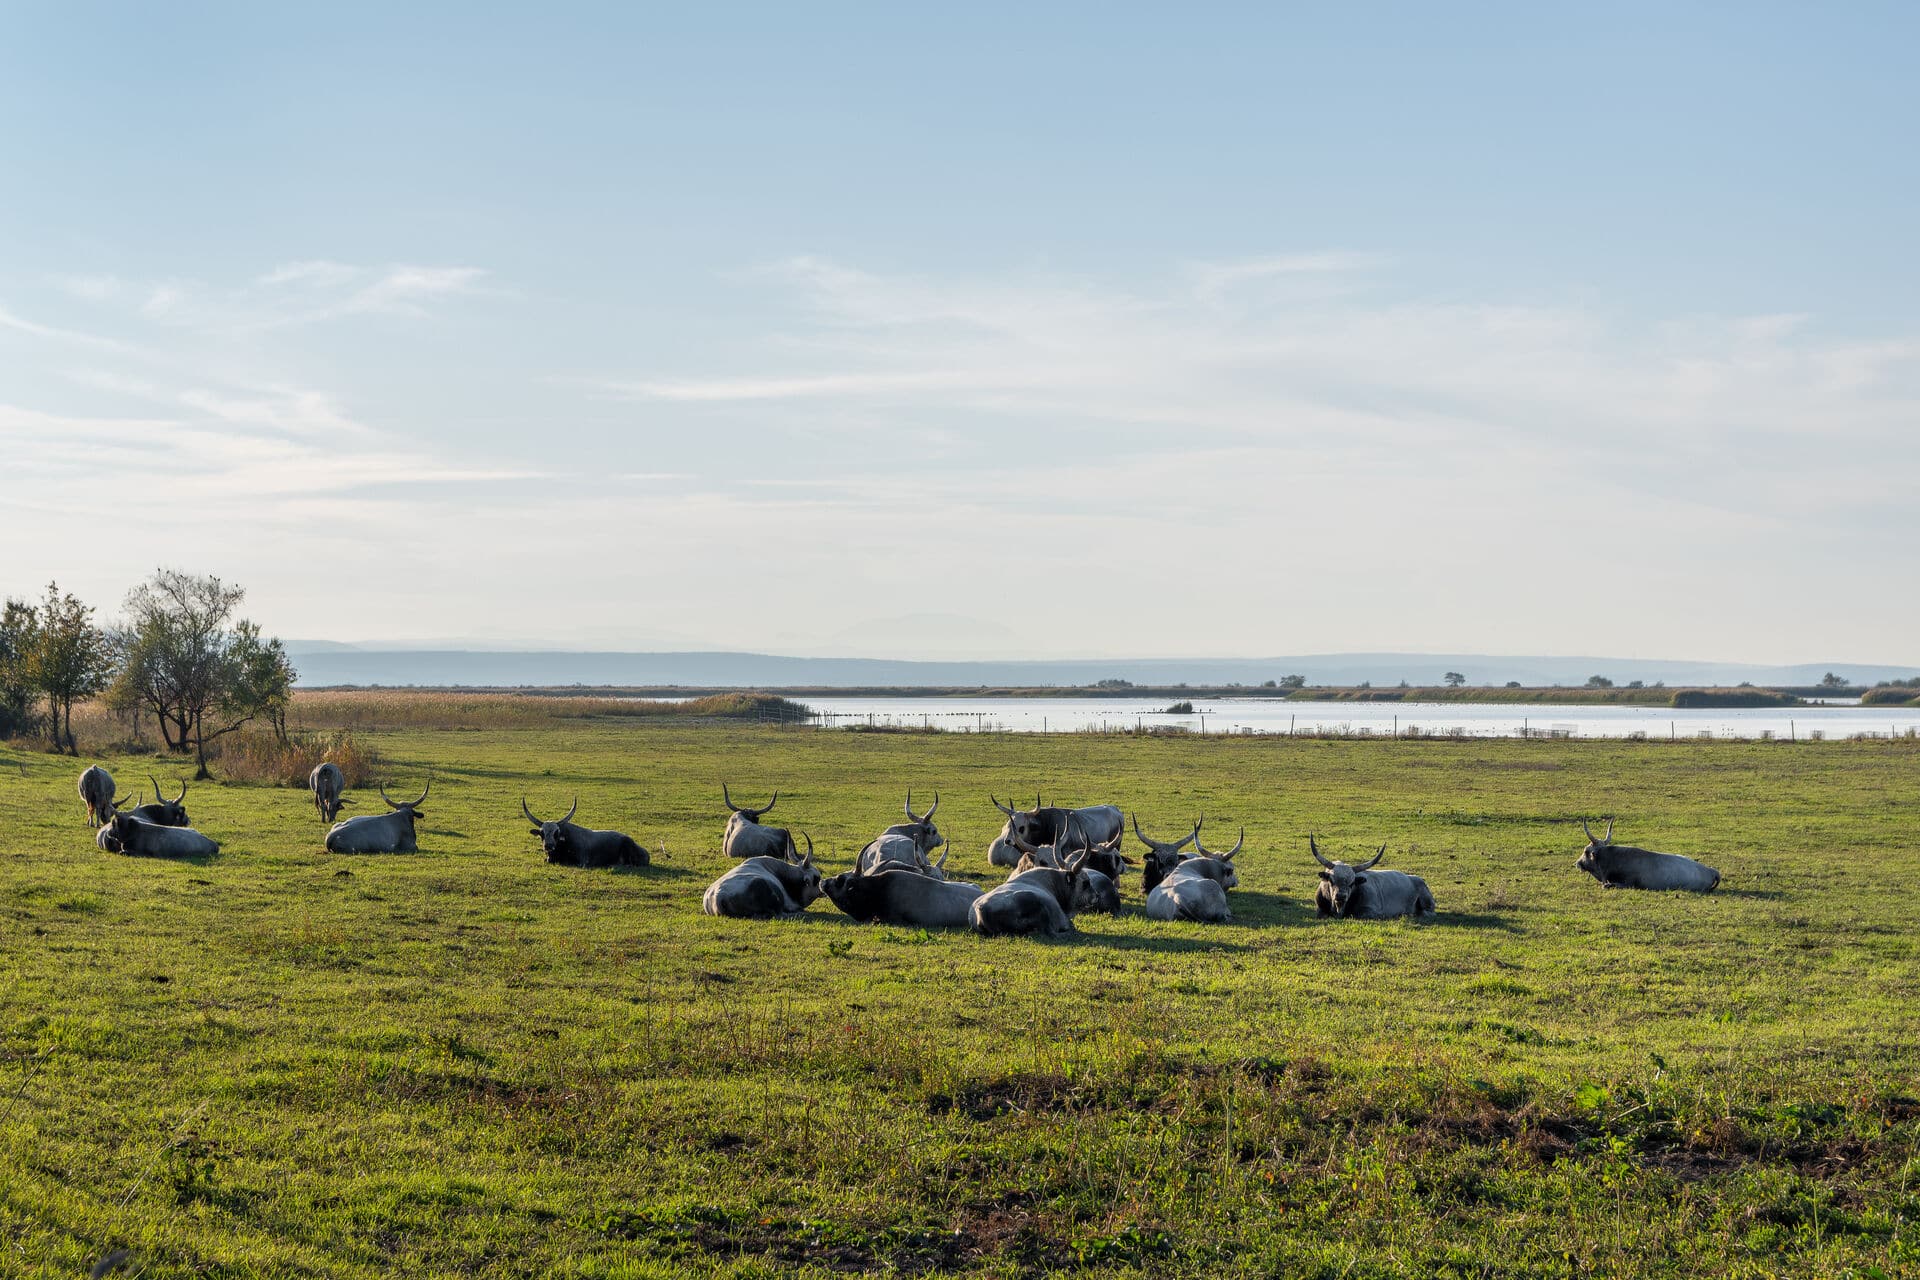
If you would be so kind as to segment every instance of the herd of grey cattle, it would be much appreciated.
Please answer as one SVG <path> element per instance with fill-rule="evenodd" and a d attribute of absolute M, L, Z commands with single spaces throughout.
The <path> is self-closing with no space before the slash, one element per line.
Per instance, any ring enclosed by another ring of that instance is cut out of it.
<path fill-rule="evenodd" d="M 1137 864 L 1122 852 L 1127 823 L 1115 805 L 1018 808 L 991 798 L 1007 821 L 988 849 L 988 864 L 1011 869 L 1004 883 L 985 889 L 947 876 L 948 845 L 933 821 L 939 797 L 920 815 L 907 793 L 904 822 L 890 825 L 864 846 L 851 869 L 827 878 L 815 864 L 810 834 L 803 853 L 791 830 L 762 823 L 779 795 L 760 808 L 736 804 L 722 783 L 727 817 L 722 849 L 738 863 L 705 890 L 702 909 L 709 915 L 763 919 L 803 912 L 822 895 L 855 920 L 913 927 L 970 928 L 984 935 L 1060 935 L 1072 933 L 1075 914 L 1119 912 L 1125 872 L 1138 865 L 1149 919 L 1223 923 L 1232 920 L 1227 894 L 1239 884 L 1234 862 L 1244 845 L 1244 827 L 1231 848 L 1210 851 L 1200 842 L 1204 817 L 1176 841 L 1149 838 L 1133 818 L 1132 833 L 1147 852 Z M 113 778 L 96 764 L 82 773 L 78 787 L 101 848 L 114 853 L 175 857 L 214 854 L 220 845 L 189 826 L 183 782 L 179 797 L 167 801 L 153 778 L 155 801 L 128 808 L 139 794 L 116 799 Z M 1435 912 L 1434 897 L 1421 877 L 1379 867 L 1387 846 L 1357 865 L 1328 859 L 1310 834 L 1309 851 L 1321 868 L 1315 903 L 1320 916 L 1363 919 L 1416 918 Z M 335 821 L 347 799 L 341 770 L 324 762 L 308 777 L 315 808 L 329 827 L 324 848 L 335 853 L 415 852 L 415 830 L 432 783 L 413 801 L 395 801 L 378 788 L 390 812 Z M 1720 884 L 1719 872 L 1692 859 L 1614 843 L 1612 819 L 1601 837 L 1582 824 L 1588 842 L 1575 865 L 1607 887 L 1710 892 Z M 625 833 L 584 828 L 572 822 L 578 801 L 557 821 L 537 818 L 523 797 L 522 809 L 549 862 L 585 868 L 648 866 L 650 853 Z"/>

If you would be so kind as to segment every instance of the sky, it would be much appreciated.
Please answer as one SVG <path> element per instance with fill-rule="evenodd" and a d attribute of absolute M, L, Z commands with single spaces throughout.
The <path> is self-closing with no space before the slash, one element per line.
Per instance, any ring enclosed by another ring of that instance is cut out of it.
<path fill-rule="evenodd" d="M 161 565 L 238 581 L 269 632 L 345 642 L 932 657 L 1265 655 L 1352 651 L 1604 654 L 1766 662 L 1920 659 L 1920 593 L 1904 587 L 1920 548 L 1920 147 L 1919 9 L 1909 5 L 424 5 L 55 4 L 0 7 L 0 593 L 32 595 L 54 578 L 113 617 L 126 590 Z"/>

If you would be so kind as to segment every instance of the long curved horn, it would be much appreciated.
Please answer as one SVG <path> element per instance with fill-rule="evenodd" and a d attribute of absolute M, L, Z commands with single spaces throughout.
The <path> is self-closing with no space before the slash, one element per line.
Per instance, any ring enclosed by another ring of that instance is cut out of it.
<path fill-rule="evenodd" d="M 1605 843 L 1611 844 L 1613 840 L 1612 833 L 1614 820 L 1610 816 L 1607 821 L 1607 827 L 1604 839 Z"/>
<path fill-rule="evenodd" d="M 409 803 L 407 807 L 416 808 L 423 804 L 427 798 L 430 791 L 431 783 L 431 778 L 418 799 Z"/>
<path fill-rule="evenodd" d="M 911 804 L 911 789 L 910 785 L 906 792 L 905 811 L 906 815 L 910 822 L 920 821 L 913 812 Z"/>
<path fill-rule="evenodd" d="M 935 865 L 936 869 L 943 871 L 952 850 L 952 845 L 948 844 L 944 849 L 941 857 Z"/>
<path fill-rule="evenodd" d="M 1028 854 L 1033 854 L 1038 852 L 1035 846 L 1028 843 L 1013 833 L 1009 833 L 1009 842 L 1017 851 Z"/>
<path fill-rule="evenodd" d="M 1235 845 L 1223 853 L 1212 853 L 1207 855 L 1226 861 L 1231 861 L 1244 845 L 1244 827 L 1242 827 Z M 1196 839 L 1196 850 L 1200 849 Z"/>
<path fill-rule="evenodd" d="M 1309 839 L 1310 849 L 1315 860 L 1323 867 L 1332 868 L 1335 864 L 1327 859 L 1318 851 L 1316 838 L 1310 833 Z"/>
<path fill-rule="evenodd" d="M 391 809 L 398 810 L 401 806 L 392 801 L 384 789 L 384 784 L 380 782 L 377 786 L 382 799 L 388 804 Z"/>
<path fill-rule="evenodd" d="M 181 780 L 181 787 L 180 794 L 174 803 L 179 803 L 183 801 L 188 789 L 188 785 L 185 780 Z"/>
<path fill-rule="evenodd" d="M 731 801 L 729 792 L 726 784 L 723 780 L 723 798 L 727 808 L 732 812 L 740 812 L 740 808 Z"/>
<path fill-rule="evenodd" d="M 112 800 L 111 804 L 116 811 L 139 797 L 137 792 L 126 797 Z"/>
<path fill-rule="evenodd" d="M 749 809 L 745 810 L 756 820 L 772 809 L 777 803 L 779 792 L 775 789 L 767 806 L 756 809 Z"/>
<path fill-rule="evenodd" d="M 990 799 L 996 808 L 1009 817 L 1013 817 L 1015 812 L 1010 806 L 1003 804 L 997 800 L 997 797 L 990 794 Z"/>
<path fill-rule="evenodd" d="M 1135 814 L 1130 814 L 1134 831 L 1137 838 L 1156 852 L 1169 848 L 1169 844 L 1151 838 L 1144 835 L 1140 828 Z M 1177 851 L 1178 845 L 1170 846 Z M 1187 842 L 1183 840 L 1181 844 Z"/>
<path fill-rule="evenodd" d="M 1598 843 L 1592 832 L 1586 820 L 1583 818 L 1581 822 L 1583 830 L 1590 844 Z"/>
<path fill-rule="evenodd" d="M 806 841 L 807 845 L 807 850 L 800 860 L 800 866 L 811 866 L 814 852 L 814 846 L 809 833 L 803 832 L 803 837 Z"/>
<path fill-rule="evenodd" d="M 532 814 L 526 800 L 523 794 L 522 806 L 523 812 L 531 823 L 537 826 L 544 826 L 545 823 Z"/>
<path fill-rule="evenodd" d="M 934 802 L 927 812 L 917 820 L 923 822 L 927 822 L 931 820 L 938 807 L 941 798 L 936 790 Z"/>
<path fill-rule="evenodd" d="M 578 799 L 577 795 L 573 799 L 572 806 L 564 817 L 558 821 L 562 824 L 569 823 L 577 811 L 578 805 Z"/>
<path fill-rule="evenodd" d="M 165 800 L 156 778 L 150 774 L 149 779 L 153 786 L 156 803 L 165 803 Z"/>
<path fill-rule="evenodd" d="M 1382 860 L 1387 850 L 1387 845 L 1383 843 L 1375 855 L 1364 863 L 1358 865 L 1353 869 L 1357 872 L 1370 869 Z"/>

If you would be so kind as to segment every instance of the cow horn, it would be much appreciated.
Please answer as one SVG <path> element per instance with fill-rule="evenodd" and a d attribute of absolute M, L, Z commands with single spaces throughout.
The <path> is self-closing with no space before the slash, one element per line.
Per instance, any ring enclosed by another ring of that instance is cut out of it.
<path fill-rule="evenodd" d="M 544 826 L 545 823 L 532 814 L 526 800 L 523 794 L 522 808 L 524 813 L 530 822 L 537 826 Z"/>
<path fill-rule="evenodd" d="M 430 792 L 431 782 L 431 777 L 417 800 L 409 803 L 408 807 L 416 808 L 424 804 Z"/>
<path fill-rule="evenodd" d="M 1226 852 L 1216 855 L 1224 861 L 1231 861 L 1244 845 L 1244 826 L 1239 831 L 1236 844 Z"/>
<path fill-rule="evenodd" d="M 723 780 L 723 798 L 726 805 L 731 812 L 737 813 L 741 811 L 739 806 L 735 805 L 731 800 L 727 785 Z"/>
<path fill-rule="evenodd" d="M 126 797 L 112 800 L 112 807 L 117 810 L 137 798 L 137 793 Z"/>
<path fill-rule="evenodd" d="M 1010 817 L 1014 816 L 1015 811 L 1009 806 L 1003 804 L 997 800 L 997 797 L 990 794 L 990 799 L 998 810 Z"/>
<path fill-rule="evenodd" d="M 1598 843 L 1592 832 L 1586 820 L 1583 818 L 1581 822 L 1584 832 L 1590 844 Z"/>
<path fill-rule="evenodd" d="M 745 810 L 756 820 L 772 809 L 777 803 L 779 792 L 775 789 L 767 806 L 757 809 L 751 809 Z"/>
<path fill-rule="evenodd" d="M 1364 863 L 1357 865 L 1354 871 L 1364 871 L 1370 869 L 1382 860 L 1387 850 L 1387 845 L 1383 843 L 1375 855 Z"/>
<path fill-rule="evenodd" d="M 1060 868 L 1070 874 L 1075 874 L 1083 869 L 1089 855 L 1087 851 L 1083 850 L 1070 857 Z"/>
<path fill-rule="evenodd" d="M 911 787 L 908 787 L 906 795 L 906 799 L 904 807 L 906 815 L 911 823 L 920 821 L 913 812 L 911 802 Z"/>
<path fill-rule="evenodd" d="M 814 852 L 814 845 L 811 839 L 810 833 L 802 832 L 807 844 L 807 850 L 800 860 L 800 866 L 811 866 Z"/>
<path fill-rule="evenodd" d="M 932 805 L 927 811 L 918 821 L 925 822 L 930 821 L 938 807 L 940 800 L 939 792 L 936 790 L 934 801 Z"/>
<path fill-rule="evenodd" d="M 156 803 L 165 803 L 163 794 L 157 780 L 153 775 L 148 775 L 154 790 Z"/>
<path fill-rule="evenodd" d="M 1020 852 L 1027 854 L 1038 853 L 1036 848 L 1022 839 L 1016 834 L 1010 832 L 1008 836 L 1009 843 Z"/>
<path fill-rule="evenodd" d="M 563 824 L 569 822 L 577 811 L 578 805 L 578 799 L 577 795 L 573 799 L 573 803 L 566 815 L 559 821 Z"/>
<path fill-rule="evenodd" d="M 384 789 L 384 783 L 379 783 L 377 787 L 382 798 L 392 809 L 397 809 L 401 807 L 393 802 Z"/>
<path fill-rule="evenodd" d="M 176 799 L 175 803 L 179 803 L 183 801 L 188 789 L 188 784 L 185 780 L 181 780 L 181 787 L 179 796 Z"/>
<path fill-rule="evenodd" d="M 1314 836 L 1310 832 L 1309 839 L 1310 849 L 1315 860 L 1324 867 L 1332 868 L 1335 864 L 1327 859 L 1320 853 Z"/>
<path fill-rule="evenodd" d="M 1613 818 L 1609 817 L 1607 821 L 1607 827 L 1604 839 L 1605 843 L 1611 844 L 1613 840 L 1612 833 L 1614 822 Z"/>
<path fill-rule="evenodd" d="M 935 865 L 936 869 L 944 871 L 945 865 L 952 850 L 952 846 L 949 844 L 945 848 L 940 859 Z"/>

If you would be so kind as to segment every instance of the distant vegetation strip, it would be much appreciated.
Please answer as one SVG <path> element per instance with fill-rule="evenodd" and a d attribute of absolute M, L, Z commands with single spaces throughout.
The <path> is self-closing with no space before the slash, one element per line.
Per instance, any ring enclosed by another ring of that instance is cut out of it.
<path fill-rule="evenodd" d="M 677 701 L 610 696 L 560 696 L 535 692 L 366 689 L 295 692 L 290 714 L 291 723 L 303 729 L 501 728 L 544 725 L 566 719 L 604 719 L 717 720 L 761 722 L 805 721 L 813 714 L 804 704 L 770 693 L 729 692 Z"/>

